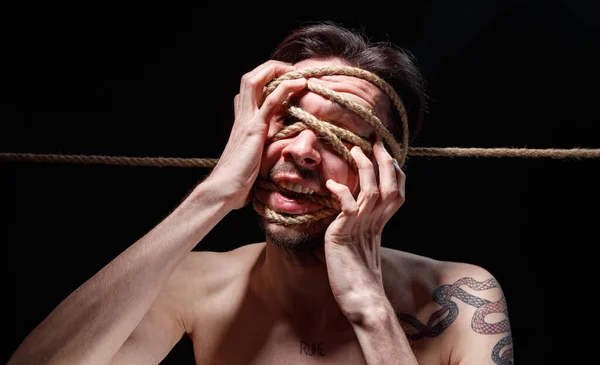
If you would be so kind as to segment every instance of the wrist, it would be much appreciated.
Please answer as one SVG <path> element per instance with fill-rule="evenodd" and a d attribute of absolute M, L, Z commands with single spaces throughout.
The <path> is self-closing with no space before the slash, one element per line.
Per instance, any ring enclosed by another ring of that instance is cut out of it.
<path fill-rule="evenodd" d="M 221 170 L 219 174 L 212 172 L 197 188 L 197 190 L 204 191 L 204 195 L 207 192 L 217 201 L 221 202 L 228 211 L 228 212 L 242 208 L 250 201 L 253 183 L 255 179 L 248 181 L 240 181 L 240 179 L 230 174 L 223 174 Z"/>
<path fill-rule="evenodd" d="M 216 206 L 218 210 L 223 212 L 226 216 L 233 209 L 230 205 L 231 201 L 231 195 L 226 188 L 226 184 L 222 182 L 212 178 L 210 176 L 196 186 L 187 198 L 192 204 L 200 203 L 199 204 L 203 205 L 207 204 Z"/>
<path fill-rule="evenodd" d="M 350 323 L 354 326 L 365 328 L 377 328 L 391 320 L 396 320 L 396 316 L 391 304 L 385 295 L 380 297 L 369 296 L 369 299 L 362 300 L 358 300 L 352 305 L 347 305 L 344 312 Z"/>
<path fill-rule="evenodd" d="M 378 305 L 374 305 L 367 307 L 358 312 L 357 321 L 350 321 L 359 342 L 367 363 L 372 364 L 412 364 L 417 365 L 418 363 L 407 337 L 398 320 L 391 304 L 386 298 Z"/>

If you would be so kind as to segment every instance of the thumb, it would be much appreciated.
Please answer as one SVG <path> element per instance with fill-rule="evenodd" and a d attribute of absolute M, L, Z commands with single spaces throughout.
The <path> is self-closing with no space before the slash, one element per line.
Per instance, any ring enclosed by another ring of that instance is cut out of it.
<path fill-rule="evenodd" d="M 326 186 L 338 199 L 341 205 L 343 212 L 350 215 L 355 215 L 358 211 L 358 207 L 357 203 L 348 186 L 338 183 L 331 179 L 326 181 Z"/>

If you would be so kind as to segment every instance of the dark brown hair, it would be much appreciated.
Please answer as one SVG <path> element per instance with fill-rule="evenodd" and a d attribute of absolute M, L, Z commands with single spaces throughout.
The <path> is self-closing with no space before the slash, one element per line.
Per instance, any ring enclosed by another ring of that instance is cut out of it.
<path fill-rule="evenodd" d="M 390 84 L 396 91 L 403 101 L 407 110 L 411 140 L 415 138 L 419 131 L 426 112 L 427 100 L 423 76 L 417 66 L 414 57 L 407 51 L 389 42 L 379 41 L 371 41 L 364 32 L 354 28 L 350 28 L 331 22 L 319 22 L 302 26 L 288 34 L 272 53 L 271 58 L 282 62 L 296 63 L 309 58 L 324 58 L 337 57 L 345 60 L 355 67 L 359 67 L 377 75 Z M 400 141 L 401 123 L 399 115 L 392 106 L 392 119 L 395 125 L 391 127 L 391 131 Z"/>

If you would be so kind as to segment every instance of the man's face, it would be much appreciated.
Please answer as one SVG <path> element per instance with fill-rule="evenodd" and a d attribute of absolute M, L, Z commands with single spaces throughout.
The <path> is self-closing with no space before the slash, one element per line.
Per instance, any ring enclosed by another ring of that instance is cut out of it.
<path fill-rule="evenodd" d="M 313 213 L 324 207 L 301 197 L 306 194 L 320 195 L 333 198 L 324 183 L 330 179 L 347 186 L 356 198 L 359 191 L 359 179 L 345 159 L 337 153 L 311 129 L 306 129 L 297 134 L 266 145 L 263 153 L 260 174 L 261 178 L 272 181 L 280 186 L 297 191 L 286 194 L 257 188 L 255 198 L 271 209 L 281 213 L 302 214 Z M 307 90 L 290 95 L 289 101 L 317 118 L 347 129 L 373 143 L 375 137 L 373 128 L 358 115 L 333 101 Z M 322 246 L 325 230 L 336 217 L 330 217 L 314 222 L 293 226 L 288 226 L 263 220 L 263 227 L 268 238 L 271 242 L 288 251 L 309 251 Z M 386 94 L 366 80 L 344 76 L 325 76 L 318 79 L 312 78 L 309 81 L 333 90 L 371 110 L 386 124 L 390 103 Z M 302 61 L 295 65 L 300 69 L 336 65 L 349 65 L 337 59 L 320 60 L 312 59 Z M 280 116 L 271 121 L 268 139 L 289 124 L 287 116 Z M 345 143 L 348 148 L 353 147 L 349 143 Z"/>

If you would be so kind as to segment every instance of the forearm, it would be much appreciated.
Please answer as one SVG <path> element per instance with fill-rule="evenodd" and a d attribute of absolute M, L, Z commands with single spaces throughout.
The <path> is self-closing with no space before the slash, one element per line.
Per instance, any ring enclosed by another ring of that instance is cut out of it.
<path fill-rule="evenodd" d="M 229 211 L 224 203 L 226 199 L 213 192 L 217 191 L 209 181 L 200 185 L 166 218 L 88 280 L 58 305 L 55 309 L 26 339 L 14 354 L 10 364 L 66 363 L 81 363 L 92 364 L 107 363 L 137 326 L 156 298 L 162 286 L 186 256 Z"/>
<path fill-rule="evenodd" d="M 385 303 L 378 303 L 367 308 L 359 314 L 353 316 L 351 322 L 363 352 L 367 364 L 372 365 L 419 365 L 414 355 L 406 336 L 397 319 L 392 307 L 385 298 Z"/>

